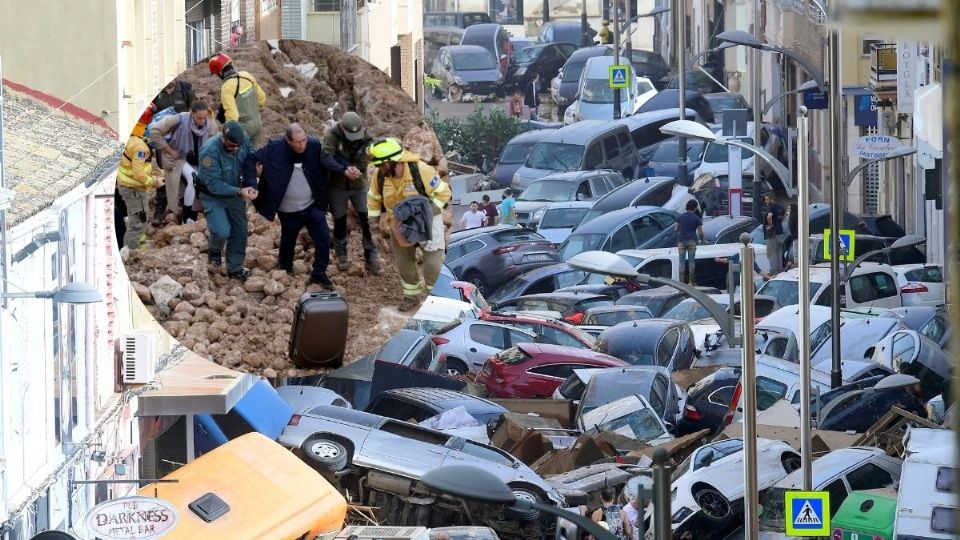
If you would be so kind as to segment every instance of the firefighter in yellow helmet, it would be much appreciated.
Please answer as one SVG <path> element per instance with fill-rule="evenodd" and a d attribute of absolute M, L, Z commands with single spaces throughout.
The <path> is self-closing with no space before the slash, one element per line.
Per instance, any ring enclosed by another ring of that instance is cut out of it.
<path fill-rule="evenodd" d="M 145 245 L 145 230 L 149 205 L 149 194 L 157 187 L 157 181 L 151 176 L 152 168 L 151 162 L 153 154 L 144 136 L 146 124 L 138 123 L 129 138 L 122 154 L 118 171 L 118 190 L 127 210 L 127 218 L 126 231 L 123 237 L 123 246 L 135 250 Z"/>
<path fill-rule="evenodd" d="M 451 198 L 450 187 L 431 166 L 423 162 L 417 154 L 404 150 L 399 141 L 393 138 L 382 138 L 372 142 L 369 148 L 370 163 L 377 167 L 371 179 L 367 200 L 368 214 L 371 219 L 380 218 L 380 227 L 385 235 L 389 233 L 391 245 L 402 281 L 403 298 L 399 306 L 400 311 L 410 311 L 419 305 L 422 290 L 416 260 L 417 244 L 423 249 L 424 280 L 427 290 L 431 290 L 439 274 L 444 259 L 445 239 L 445 227 L 442 215 Z"/>
<path fill-rule="evenodd" d="M 266 95 L 253 75 L 245 71 L 238 71 L 229 56 L 223 53 L 218 53 L 207 62 L 211 74 L 217 75 L 222 81 L 220 95 L 223 117 L 218 116 L 217 120 L 222 123 L 232 120 L 238 121 L 250 139 L 252 145 L 258 146 L 261 140 L 262 122 L 261 112 L 266 102 Z"/>
<path fill-rule="evenodd" d="M 599 44 L 611 44 L 613 40 L 613 34 L 609 27 L 609 20 L 602 20 L 602 27 L 598 34 Z"/>

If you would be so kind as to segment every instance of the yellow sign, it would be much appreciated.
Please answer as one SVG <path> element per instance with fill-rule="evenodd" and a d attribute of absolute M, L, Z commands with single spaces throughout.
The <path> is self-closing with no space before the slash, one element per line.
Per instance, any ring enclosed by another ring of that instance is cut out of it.
<path fill-rule="evenodd" d="M 785 508 L 786 534 L 790 536 L 813 537 L 830 535 L 830 512 L 829 491 L 786 491 L 785 496 Z"/>
<path fill-rule="evenodd" d="M 855 258 L 855 246 L 856 234 L 855 230 L 841 229 L 839 236 L 841 254 L 840 261 L 854 262 Z M 823 234 L 823 251 L 825 260 L 831 260 L 831 255 L 830 249 L 831 243 L 831 229 L 826 228 Z"/>
<path fill-rule="evenodd" d="M 621 88 L 628 88 L 628 83 L 630 75 L 630 65 L 611 65 L 609 68 L 609 87 L 614 89 Z"/>

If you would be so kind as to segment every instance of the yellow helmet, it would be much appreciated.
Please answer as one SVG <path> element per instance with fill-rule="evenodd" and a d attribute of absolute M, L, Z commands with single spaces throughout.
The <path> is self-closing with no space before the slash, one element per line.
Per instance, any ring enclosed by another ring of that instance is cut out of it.
<path fill-rule="evenodd" d="M 602 25 L 606 26 L 609 25 L 609 21 L 605 19 L 603 20 L 602 21 Z"/>
<path fill-rule="evenodd" d="M 371 163 L 377 167 L 387 161 L 398 161 L 403 151 L 403 147 L 397 139 L 388 137 L 378 139 L 370 145 L 369 152 L 371 159 Z"/>

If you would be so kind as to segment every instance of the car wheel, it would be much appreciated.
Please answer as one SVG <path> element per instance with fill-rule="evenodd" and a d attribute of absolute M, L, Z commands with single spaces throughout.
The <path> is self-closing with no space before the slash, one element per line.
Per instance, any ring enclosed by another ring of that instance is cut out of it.
<path fill-rule="evenodd" d="M 717 489 L 707 486 L 701 486 L 694 494 L 694 500 L 701 508 L 703 514 L 709 520 L 718 522 L 724 520 L 731 515 L 731 507 L 729 502 Z"/>
<path fill-rule="evenodd" d="M 451 376 L 458 377 L 465 375 L 468 371 L 466 364 L 461 360 L 457 358 L 448 358 L 446 364 L 446 371 L 447 375 Z"/>
<path fill-rule="evenodd" d="M 481 294 L 485 296 L 488 292 L 487 290 L 485 281 L 482 275 L 477 272 L 471 272 L 465 276 L 465 281 L 466 281 L 474 285 Z"/>
<path fill-rule="evenodd" d="M 338 472 L 346 469 L 349 457 L 348 451 L 344 445 L 336 441 L 325 437 L 320 436 L 308 438 L 301 447 L 305 456 L 312 462 L 324 470 L 331 472 Z"/>
<path fill-rule="evenodd" d="M 800 469 L 801 467 L 801 460 L 800 456 L 793 454 L 789 453 L 785 453 L 781 459 L 782 464 L 785 470 L 788 474 Z"/>
<path fill-rule="evenodd" d="M 450 85 L 447 93 L 449 102 L 459 102 L 462 98 L 463 94 L 463 90 L 460 86 L 454 85 Z"/>
<path fill-rule="evenodd" d="M 523 521 L 534 521 L 539 519 L 540 511 L 533 509 L 526 511 L 517 510 L 511 506 L 506 506 L 504 512 L 505 518 Z M 512 486 L 510 487 L 517 499 L 528 501 L 532 503 L 542 503 L 540 495 L 530 488 Z"/>

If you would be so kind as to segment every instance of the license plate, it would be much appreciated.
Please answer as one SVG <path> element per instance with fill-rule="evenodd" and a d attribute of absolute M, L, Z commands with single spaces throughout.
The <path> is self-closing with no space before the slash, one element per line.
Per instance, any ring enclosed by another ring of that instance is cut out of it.
<path fill-rule="evenodd" d="M 554 258 L 547 254 L 533 254 L 529 255 L 525 255 L 523 259 L 526 262 L 533 262 L 552 261 Z"/>

